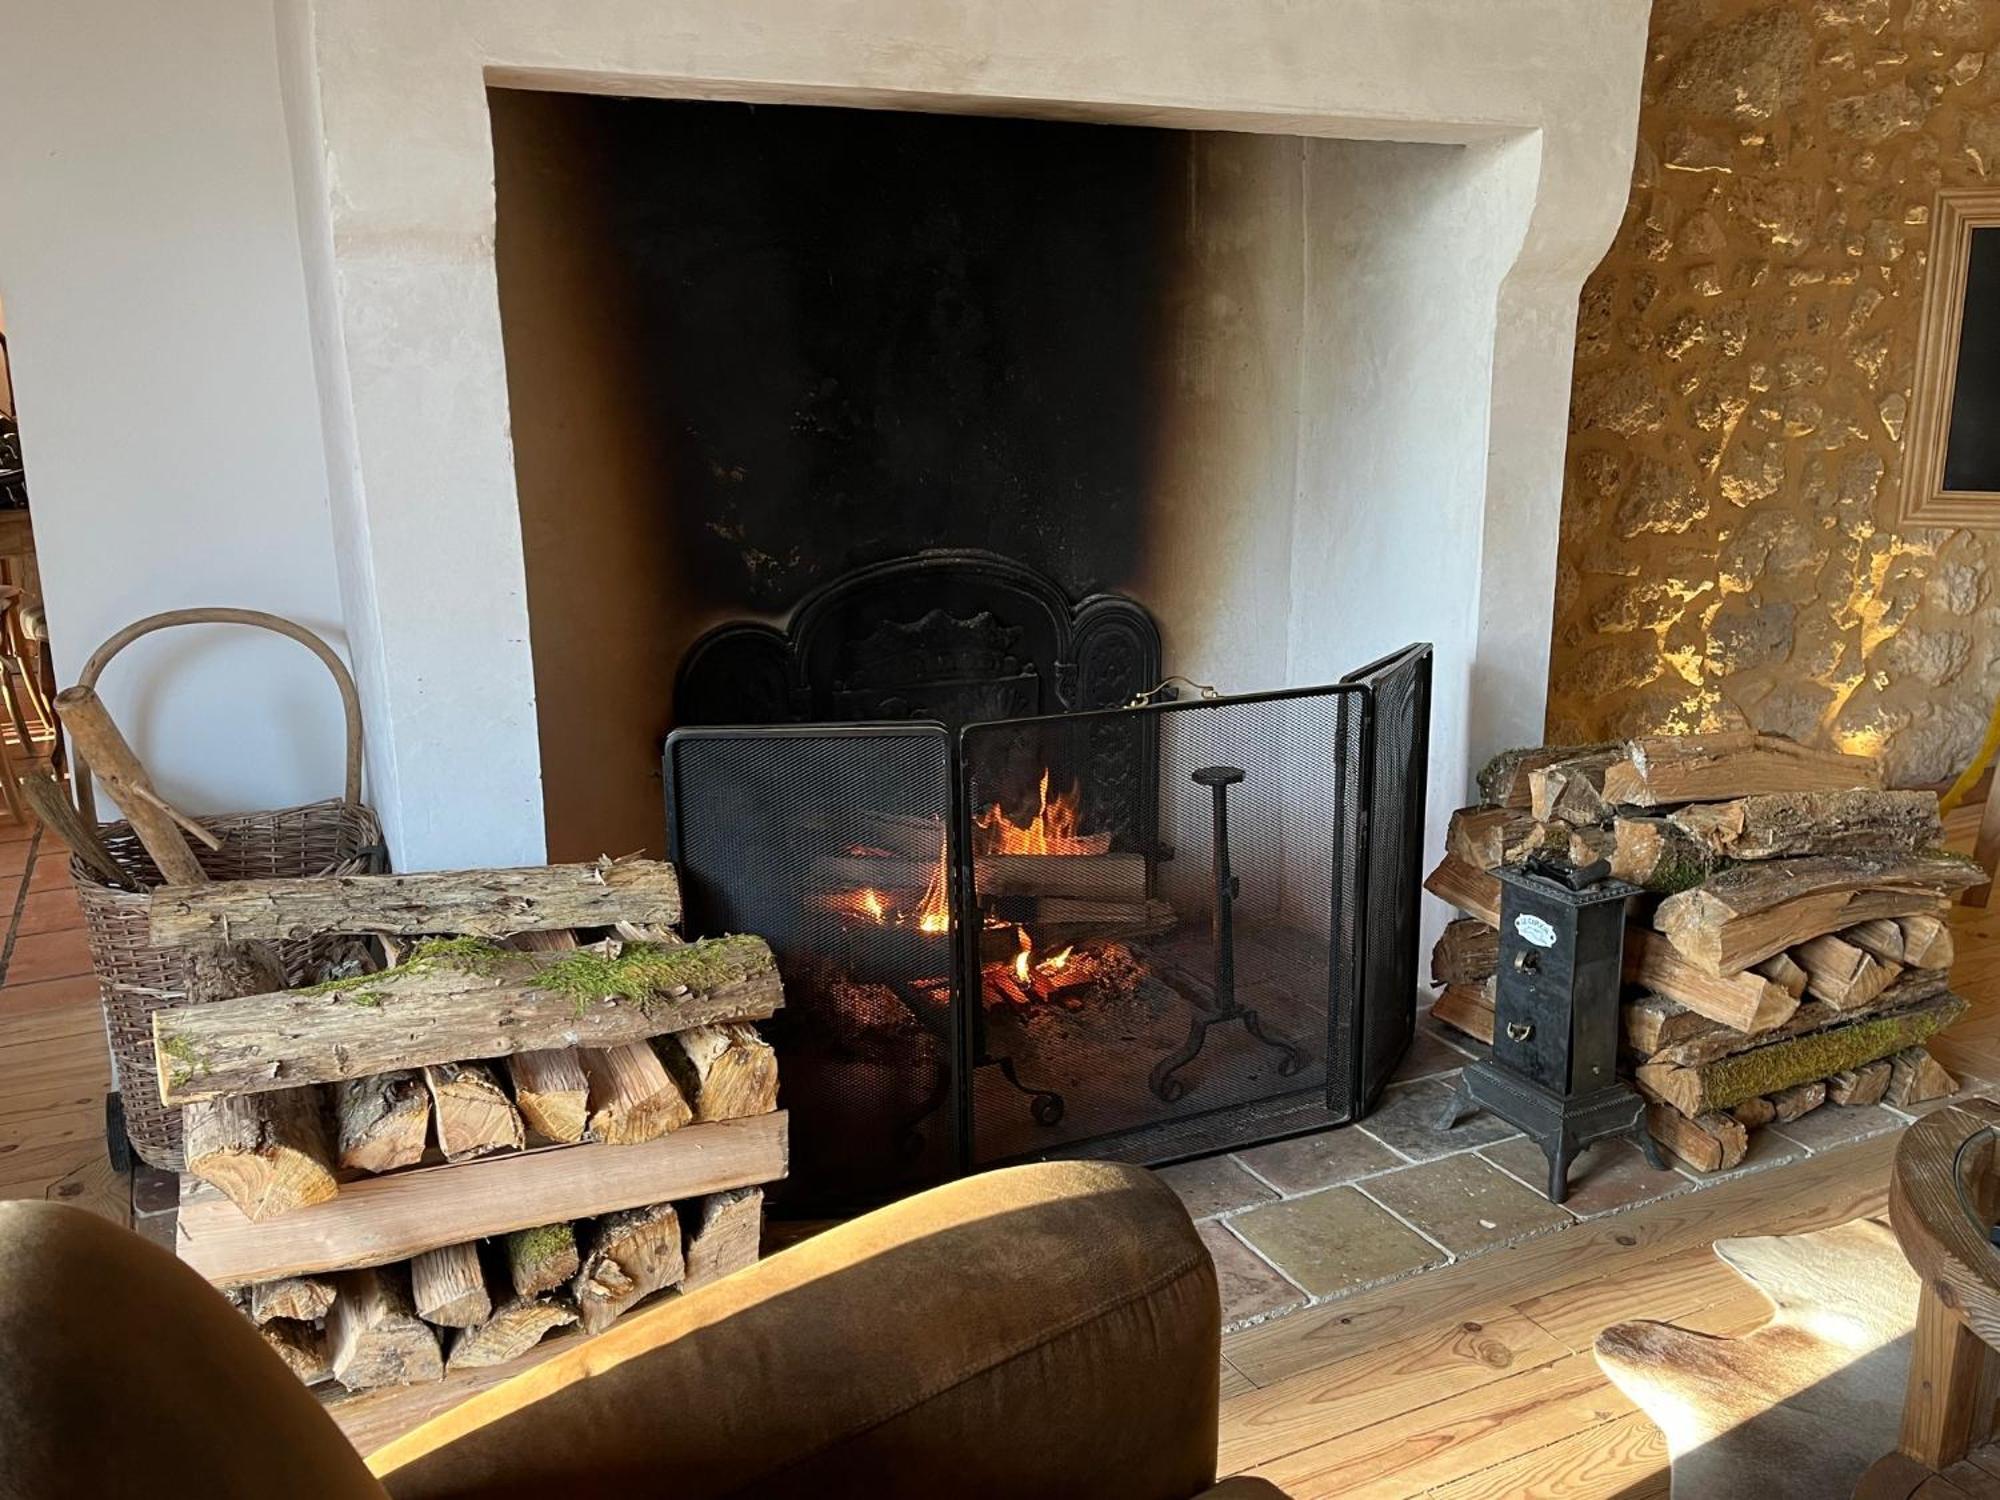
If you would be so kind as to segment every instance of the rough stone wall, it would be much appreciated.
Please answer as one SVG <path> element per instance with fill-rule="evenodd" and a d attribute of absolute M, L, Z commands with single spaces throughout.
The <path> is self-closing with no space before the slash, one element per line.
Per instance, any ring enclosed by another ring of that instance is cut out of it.
<path fill-rule="evenodd" d="M 2000 682 L 2000 609 L 1993 578 L 2000 533 L 1896 529 L 1895 514 L 1933 197 L 1939 187 L 2000 185 L 2000 0 L 1657 0 L 1630 207 L 1614 245 L 1582 295 L 1553 644 L 1548 733 L 1556 740 L 1745 724 L 1885 757 L 1891 778 L 1904 785 L 1949 777 L 1972 757 Z"/>

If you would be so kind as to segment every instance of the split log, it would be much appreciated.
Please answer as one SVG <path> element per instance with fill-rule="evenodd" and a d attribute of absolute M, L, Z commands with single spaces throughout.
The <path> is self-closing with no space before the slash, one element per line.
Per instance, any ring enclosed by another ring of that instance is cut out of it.
<path fill-rule="evenodd" d="M 461 1161 L 503 1150 L 521 1150 L 526 1143 L 522 1117 L 503 1089 L 492 1069 L 481 1063 L 445 1063 L 425 1067 L 424 1078 L 432 1098 L 438 1144 L 448 1161 Z"/>
<path fill-rule="evenodd" d="M 450 1327 L 469 1327 L 484 1322 L 491 1316 L 492 1304 L 477 1244 L 470 1241 L 425 1251 L 409 1262 L 414 1310 L 428 1323 Z"/>
<path fill-rule="evenodd" d="M 1479 984 L 1459 984 L 1448 986 L 1433 998 L 1429 1013 L 1436 1020 L 1487 1044 L 1492 1044 L 1495 1022 L 1494 978 L 1489 977 Z"/>
<path fill-rule="evenodd" d="M 1884 1095 L 1885 1103 L 1901 1108 L 1951 1096 L 1958 1091 L 1958 1082 L 1922 1047 L 1913 1047 L 1897 1054 L 1891 1060 L 1891 1076 Z"/>
<path fill-rule="evenodd" d="M 307 1088 L 205 1101 L 183 1110 L 184 1153 L 189 1173 L 221 1190 L 253 1222 L 272 1218 L 303 1206 L 323 1202 L 336 1196 L 332 1146 L 320 1090 Z"/>
<path fill-rule="evenodd" d="M 705 1122 L 761 1115 L 777 1108 L 778 1065 L 774 1049 L 749 1024 L 733 1024 L 693 1028 L 660 1039 L 653 1045 L 694 1111 L 694 1119 Z"/>
<path fill-rule="evenodd" d="M 1808 993 L 1841 1011 L 1854 1010 L 1871 1002 L 1901 974 L 1901 965 L 1886 962 L 1839 935 L 1827 934 L 1802 942 L 1790 950 L 1792 957 L 1808 974 Z"/>
<path fill-rule="evenodd" d="M 118 807 L 164 879 L 170 884 L 200 884 L 209 878 L 185 841 L 184 832 L 192 832 L 213 848 L 214 838 L 161 797 L 144 767 L 93 688 L 79 685 L 61 691 L 53 704 L 75 748 Z"/>
<path fill-rule="evenodd" d="M 1561 820 L 1575 826 L 1587 826 L 1609 821 L 1610 811 L 1603 797 L 1603 779 L 1609 766 L 1622 758 L 1622 750 L 1614 747 L 1563 760 L 1529 772 L 1530 810 L 1537 821 Z"/>
<path fill-rule="evenodd" d="M 1709 854 L 1737 861 L 1874 851 L 1912 853 L 1940 842 L 1942 831 L 1937 795 L 1931 792 L 1861 789 L 1829 791 L 1784 791 L 1683 808 L 1669 815 L 1672 823 Z"/>
<path fill-rule="evenodd" d="M 587 1334 L 598 1333 L 649 1294 L 680 1283 L 685 1273 L 679 1219 L 673 1204 L 663 1203 L 610 1215 L 599 1222 L 572 1289 L 582 1330 Z"/>
<path fill-rule="evenodd" d="M 1949 992 L 1910 1008 L 1755 1047 L 1702 1064 L 1687 1066 L 1650 1062 L 1639 1065 L 1637 1079 L 1655 1097 L 1668 1102 L 1690 1117 L 1727 1109 L 1756 1095 L 1773 1093 L 1799 1083 L 1853 1069 L 1918 1044 L 1956 1020 L 1967 1008 L 1965 1001 Z"/>
<path fill-rule="evenodd" d="M 580 1258 L 573 1224 L 562 1222 L 511 1232 L 504 1242 L 510 1282 L 517 1297 L 531 1297 L 562 1285 L 577 1274 Z"/>
<path fill-rule="evenodd" d="M 331 1380 L 333 1376 L 327 1332 L 311 1323 L 279 1319 L 263 1325 L 259 1331 L 264 1340 L 303 1384 L 312 1385 Z"/>
<path fill-rule="evenodd" d="M 164 1098 L 170 1103 L 364 1076 L 397 1068 L 577 1045 L 607 1047 L 701 1024 L 768 1017 L 783 1003 L 779 979 L 769 947 L 756 937 L 732 936 L 688 944 L 607 944 L 572 953 L 518 953 L 474 939 L 419 945 L 408 963 L 347 981 L 155 1012 L 153 1027 Z"/>
<path fill-rule="evenodd" d="M 1715 1027 L 1717 1023 L 1662 995 L 1649 994 L 1622 1005 L 1623 1043 L 1630 1052 L 1648 1057 L 1668 1047 Z"/>
<path fill-rule="evenodd" d="M 333 1377 L 351 1390 L 432 1382 L 441 1379 L 444 1372 L 437 1335 L 415 1315 L 404 1269 L 400 1267 L 371 1267 L 343 1272 L 336 1281 L 338 1293 L 327 1323 Z"/>
<path fill-rule="evenodd" d="M 1748 971 L 1727 976 L 1712 975 L 1686 960 L 1660 935 L 1633 926 L 1625 948 L 1624 979 L 1677 1002 L 1696 1013 L 1750 1036 L 1789 1021 L 1801 1002 L 1790 991 L 1759 974 Z"/>
<path fill-rule="evenodd" d="M 341 1167 L 379 1173 L 418 1162 L 424 1154 L 431 1110 L 430 1095 L 421 1076 L 412 1069 L 339 1082 L 334 1088 L 339 1163 Z"/>
<path fill-rule="evenodd" d="M 1905 963 L 1912 968 L 1948 970 L 1955 961 L 1955 944 L 1952 930 L 1947 920 L 1937 915 L 1922 914 L 1896 918 L 1902 937 Z"/>
<path fill-rule="evenodd" d="M 1820 1107 L 1826 1100 L 1826 1086 L 1824 1080 L 1811 1080 L 1780 1091 L 1770 1097 L 1775 1111 L 1773 1123 L 1780 1124 L 1790 1123 Z"/>
<path fill-rule="evenodd" d="M 1805 995 L 1809 982 L 1808 973 L 1787 953 L 1781 951 L 1751 966 L 1751 970 L 1783 988 L 1797 1000 Z"/>
<path fill-rule="evenodd" d="M 1758 1096 L 1733 1107 L 1727 1112 L 1729 1116 L 1747 1129 L 1756 1129 L 1774 1122 L 1776 1115 L 1776 1105 L 1770 1097 Z"/>
<path fill-rule="evenodd" d="M 1625 758 L 1604 772 L 1604 800 L 1623 805 L 1650 806 L 1729 799 L 1766 794 L 1880 788 L 1880 764 L 1868 758 L 1808 748 L 1782 736 L 1746 731 L 1727 731 L 1712 734 L 1644 737 L 1627 742 Z"/>
<path fill-rule="evenodd" d="M 318 1277 L 288 1277 L 252 1285 L 249 1290 L 248 1312 L 254 1322 L 263 1325 L 275 1319 L 312 1323 L 324 1318 L 335 1300 L 336 1292 L 332 1282 Z"/>
<path fill-rule="evenodd" d="M 686 1258 L 685 1290 L 694 1290 L 757 1262 L 761 1238 L 763 1197 L 761 1189 L 749 1187 L 709 1195 L 691 1207 Z"/>
<path fill-rule="evenodd" d="M 1815 998 L 1802 1002 L 1790 1020 L 1754 1037 L 1704 1019 L 1700 1023 L 1701 1029 L 1687 1032 L 1649 1057 L 1650 1062 L 1687 1066 L 1708 1062 L 1759 1046 L 1811 1034 L 1867 1016 L 1905 1009 L 1949 992 L 1945 976 L 1927 971 L 1908 971 L 1872 1002 L 1856 1011 L 1842 1012 Z"/>
<path fill-rule="evenodd" d="M 1528 809 L 1531 804 L 1530 777 L 1534 771 L 1557 763 L 1620 748 L 1615 741 L 1580 745 L 1524 747 L 1501 752 L 1488 761 L 1478 774 L 1477 780 L 1482 800 L 1487 803 L 1515 809 Z"/>
<path fill-rule="evenodd" d="M 1498 966 L 1498 934 L 1495 928 L 1473 918 L 1457 918 L 1448 924 L 1434 946 L 1429 968 L 1433 985 L 1476 984 L 1494 975 Z"/>
<path fill-rule="evenodd" d="M 1147 896 L 1146 856 L 1136 852 L 1109 852 L 1100 854 L 1050 855 L 981 855 L 976 858 L 976 876 L 981 896 L 1061 898 L 1143 904 Z M 823 856 L 812 861 L 811 882 L 816 890 L 842 892 L 867 890 L 915 894 L 925 892 L 936 881 L 942 858 L 941 845 L 934 843 L 928 858 L 869 855 Z"/>
<path fill-rule="evenodd" d="M 676 872 L 670 864 L 641 859 L 601 860 L 589 863 L 507 869 L 240 880 L 190 886 L 178 880 L 154 892 L 149 905 L 150 943 L 163 947 L 213 940 L 290 939 L 330 933 L 424 935 L 443 933 L 495 938 L 531 931 L 610 926 L 622 920 L 673 925 L 681 919 L 681 898 Z"/>
<path fill-rule="evenodd" d="M 1508 847 L 1534 825 L 1534 817 L 1520 810 L 1504 807 L 1479 805 L 1457 809 L 1452 813 L 1448 827 L 1446 845 L 1447 851 L 1478 869 L 1491 870 L 1506 862 Z"/>
<path fill-rule="evenodd" d="M 506 1363 L 530 1351 L 549 1331 L 576 1323 L 578 1313 L 551 1298 L 534 1298 L 513 1300 L 496 1309 L 488 1321 L 461 1331 L 454 1337 L 446 1364 L 446 1370 L 482 1368 Z"/>
<path fill-rule="evenodd" d="M 1962 856 L 1946 853 L 1821 856 L 1734 865 L 1710 877 L 1702 886 L 1665 898 L 1654 913 L 1654 923 L 1683 955 L 1714 973 L 1730 974 L 1803 940 L 1881 916 L 1935 914 L 1948 894 L 1984 878 L 1978 867 Z"/>
<path fill-rule="evenodd" d="M 1901 925 L 1896 919 L 1882 918 L 1858 924 L 1842 931 L 1841 938 L 1885 963 L 1901 964 L 1904 959 L 1905 947 Z"/>
<path fill-rule="evenodd" d="M 1838 1106 L 1862 1107 L 1881 1102 L 1891 1078 L 1892 1065 L 1889 1059 L 1879 1059 L 1856 1068 L 1843 1070 L 1825 1080 L 1827 1101 Z"/>
<path fill-rule="evenodd" d="M 506 1059 L 516 1104 L 527 1126 L 552 1141 L 571 1143 L 583 1140 L 587 1126 L 588 1081 L 577 1049 L 565 1048 L 520 1052 Z"/>
<path fill-rule="evenodd" d="M 1670 821 L 1655 817 L 1619 816 L 1612 826 L 1611 875 L 1658 894 L 1673 894 L 1696 885 L 1725 864 L 1701 848 Z"/>
<path fill-rule="evenodd" d="M 1649 1133 L 1672 1153 L 1699 1171 L 1710 1172 L 1730 1169 L 1742 1162 L 1748 1150 L 1748 1133 L 1744 1125 L 1726 1114 L 1715 1111 L 1691 1118 L 1663 1102 L 1647 1105 L 1646 1123 Z"/>
<path fill-rule="evenodd" d="M 606 1144 L 627 1145 L 653 1140 L 690 1122 L 694 1114 L 682 1092 L 649 1043 L 635 1042 L 608 1049 L 585 1048 L 578 1054 L 589 1082 L 589 1133 Z"/>
<path fill-rule="evenodd" d="M 1425 889 L 1441 900 L 1497 929 L 1500 918 L 1500 883 L 1492 874 L 1478 869 L 1448 853 L 1424 883 Z"/>

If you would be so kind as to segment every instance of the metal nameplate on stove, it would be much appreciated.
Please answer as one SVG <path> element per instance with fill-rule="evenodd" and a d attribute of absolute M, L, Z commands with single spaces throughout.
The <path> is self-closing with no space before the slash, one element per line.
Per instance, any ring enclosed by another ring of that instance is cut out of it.
<path fill-rule="evenodd" d="M 1558 939 L 1557 930 L 1545 919 L 1531 913 L 1520 913 L 1514 920 L 1514 930 L 1527 942 L 1537 947 L 1546 949 L 1554 946 Z"/>

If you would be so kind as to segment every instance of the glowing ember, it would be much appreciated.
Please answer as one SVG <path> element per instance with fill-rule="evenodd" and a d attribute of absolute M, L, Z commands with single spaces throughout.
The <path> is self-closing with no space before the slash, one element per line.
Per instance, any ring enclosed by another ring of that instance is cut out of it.
<path fill-rule="evenodd" d="M 1066 947 L 1058 953 L 1036 965 L 1037 970 L 1045 972 L 1058 972 L 1068 967 L 1074 951 L 1073 947 Z"/>
<path fill-rule="evenodd" d="M 1015 824 L 998 803 L 972 817 L 975 826 L 984 836 L 980 853 L 1039 855 L 1101 855 L 1109 851 L 1111 833 L 1082 834 L 1078 832 L 1080 788 L 1075 782 L 1068 793 L 1049 799 L 1050 773 L 1045 769 L 1039 782 L 1037 811 L 1026 824 Z"/>

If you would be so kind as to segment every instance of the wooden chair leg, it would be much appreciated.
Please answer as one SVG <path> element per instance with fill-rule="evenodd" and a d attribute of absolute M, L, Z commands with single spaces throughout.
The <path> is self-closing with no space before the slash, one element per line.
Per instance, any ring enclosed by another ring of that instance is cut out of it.
<path fill-rule="evenodd" d="M 1981 908 L 1988 906 L 1992 894 L 1996 869 L 2000 869 L 2000 767 L 1996 767 L 1983 810 L 1975 848 L 1975 860 L 1986 873 L 1986 881 L 1963 891 L 1959 898 L 1961 904 Z"/>
<path fill-rule="evenodd" d="M 1922 1291 L 1912 1343 L 1911 1360 L 1898 1451 L 1935 1470 L 1945 1470 L 1990 1436 L 1996 1396 L 2000 1394 L 2000 1358 L 1927 1284 Z"/>

